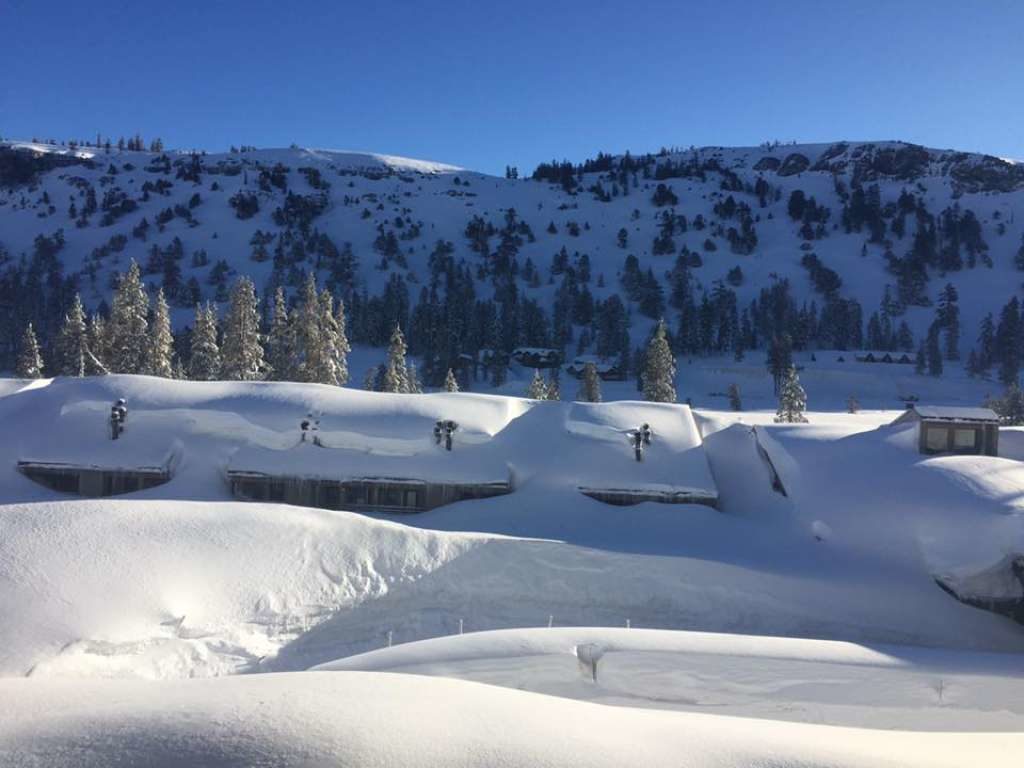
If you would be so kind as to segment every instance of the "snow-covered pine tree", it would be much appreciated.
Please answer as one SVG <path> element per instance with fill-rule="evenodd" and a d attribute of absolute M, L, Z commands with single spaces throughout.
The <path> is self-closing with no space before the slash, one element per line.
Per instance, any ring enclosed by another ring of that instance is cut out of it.
<path fill-rule="evenodd" d="M 152 323 L 150 329 L 150 335 L 146 353 L 146 372 L 150 375 L 168 378 L 173 378 L 172 360 L 174 339 L 172 334 L 169 309 L 162 287 L 158 292 L 155 303 Z"/>
<path fill-rule="evenodd" d="M 88 338 L 88 329 L 84 310 L 80 296 L 76 293 L 69 311 L 65 316 L 63 325 L 58 338 L 57 347 L 59 362 L 59 374 L 63 376 L 76 377 L 86 376 L 90 366 Z"/>
<path fill-rule="evenodd" d="M 444 382 L 444 390 L 450 393 L 459 392 L 459 387 L 456 378 L 452 369 L 448 368 Z"/>
<path fill-rule="evenodd" d="M 408 380 L 408 393 L 415 394 L 422 394 L 423 391 L 417 368 L 414 362 L 410 361 L 407 366 Z"/>
<path fill-rule="evenodd" d="M 336 330 L 337 338 L 335 346 L 337 375 L 337 385 L 342 386 L 348 383 L 349 377 L 347 356 L 351 350 L 351 346 L 348 340 L 344 301 L 339 299 L 335 315 Z"/>
<path fill-rule="evenodd" d="M 89 349 L 92 354 L 89 359 L 88 374 L 93 375 L 109 373 L 109 350 L 108 346 L 109 336 L 106 322 L 99 313 L 92 315 L 89 320 L 88 331 L 88 339 Z"/>
<path fill-rule="evenodd" d="M 545 380 L 538 369 L 535 369 L 533 377 L 527 390 L 526 396 L 533 399 L 542 400 L 547 399 L 548 393 L 547 388 L 547 384 Z"/>
<path fill-rule="evenodd" d="M 259 330 L 259 317 L 258 304 L 254 285 L 248 277 L 244 276 L 238 279 L 231 290 L 228 313 L 225 321 L 223 334 L 221 376 L 224 380 L 247 381 L 258 380 L 264 377 L 266 366 Z"/>
<path fill-rule="evenodd" d="M 292 376 L 292 343 L 290 321 L 283 289 L 279 286 L 275 293 L 273 311 L 269 335 L 267 341 L 267 360 L 270 378 L 280 381 L 290 380 Z"/>
<path fill-rule="evenodd" d="M 201 304 L 196 306 L 195 319 L 191 340 L 191 354 L 189 364 L 189 378 L 193 380 L 206 381 L 218 380 L 221 364 L 220 352 L 217 339 L 217 320 L 213 307 L 208 303 L 204 308 Z"/>
<path fill-rule="evenodd" d="M 293 356 L 295 367 L 293 373 L 295 380 L 305 382 L 318 382 L 324 373 L 321 361 L 326 353 L 324 347 L 324 341 L 321 334 L 321 306 L 315 274 L 310 273 L 303 288 L 301 301 L 292 313 L 291 322 L 291 333 Z"/>
<path fill-rule="evenodd" d="M 559 373 L 560 369 L 556 367 L 551 369 L 549 375 L 547 385 L 546 399 L 556 401 L 561 400 L 560 385 L 560 380 Z"/>
<path fill-rule="evenodd" d="M 387 362 L 383 379 L 382 391 L 396 393 L 409 393 L 409 378 L 406 360 L 406 346 L 400 326 L 396 325 L 390 339 Z"/>
<path fill-rule="evenodd" d="M 121 278 L 113 297 L 108 333 L 110 358 L 106 365 L 115 373 L 140 373 L 144 371 L 147 342 L 147 318 L 149 307 L 149 300 L 142 282 L 139 268 L 136 262 L 132 260 L 127 271 Z"/>
<path fill-rule="evenodd" d="M 42 377 L 43 364 L 37 339 L 32 325 L 30 322 L 26 327 L 22 339 L 16 365 L 16 375 L 20 378 L 37 379 Z"/>
<path fill-rule="evenodd" d="M 790 366 L 785 373 L 780 387 L 779 402 L 775 423 L 806 423 L 808 419 L 803 415 L 806 408 L 806 394 L 800 383 L 795 366 Z"/>
<path fill-rule="evenodd" d="M 584 402 L 599 403 L 602 399 L 600 384 L 600 380 L 595 363 L 591 362 L 586 362 L 582 373 L 581 384 L 578 392 L 577 399 Z"/>
<path fill-rule="evenodd" d="M 316 362 L 315 379 L 318 383 L 337 385 L 341 385 L 340 376 L 343 365 L 340 361 L 342 354 L 340 350 L 341 338 L 337 317 L 334 311 L 333 297 L 328 290 L 324 288 L 319 295 L 320 309 L 320 349 L 314 357 Z"/>
<path fill-rule="evenodd" d="M 1017 426 L 1024 425 L 1024 392 L 1017 383 L 1011 383 L 1001 398 L 991 399 L 985 404 L 998 414 L 1002 423 L 1009 426 Z"/>
<path fill-rule="evenodd" d="M 676 371 L 675 360 L 667 340 L 664 320 L 660 320 L 653 336 L 647 346 L 644 362 L 643 377 L 643 395 L 645 400 L 655 402 L 666 402 L 673 403 L 677 400 L 674 382 Z"/>

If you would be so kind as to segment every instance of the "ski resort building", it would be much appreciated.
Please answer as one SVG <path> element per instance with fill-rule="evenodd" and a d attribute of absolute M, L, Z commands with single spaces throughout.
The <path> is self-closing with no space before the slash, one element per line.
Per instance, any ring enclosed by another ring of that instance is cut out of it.
<path fill-rule="evenodd" d="M 575 475 L 579 492 L 604 503 L 616 505 L 632 505 L 644 502 L 705 505 L 717 509 L 719 495 L 704 448 L 702 437 L 689 407 L 684 405 L 634 402 L 618 402 L 603 404 L 574 403 L 570 408 L 566 424 L 569 435 L 576 438 L 575 444 L 562 453 L 560 472 Z M 649 425 L 652 432 L 650 444 L 643 446 L 639 462 L 629 438 L 640 425 Z"/>
<path fill-rule="evenodd" d="M 244 500 L 276 502 L 338 510 L 402 513 L 420 512 L 462 500 L 486 498 L 512 492 L 511 474 L 507 465 L 476 454 L 471 450 L 449 452 L 442 450 L 409 456 L 380 455 L 345 449 L 319 447 L 309 443 L 302 443 L 292 449 L 280 450 L 257 447 L 240 448 L 231 458 L 226 473 L 233 495 Z"/>
<path fill-rule="evenodd" d="M 89 447 L 88 455 L 77 455 L 65 446 L 57 444 L 45 450 L 34 449 L 26 458 L 18 460 L 17 469 L 28 478 L 53 490 L 90 497 L 103 497 L 133 492 L 161 485 L 172 479 L 179 454 L 176 446 L 162 448 L 105 440 Z"/>
<path fill-rule="evenodd" d="M 919 452 L 929 455 L 939 454 L 998 455 L 999 419 L 995 412 L 986 408 L 971 407 L 925 406 L 911 405 L 893 424 L 913 424 L 917 427 Z"/>

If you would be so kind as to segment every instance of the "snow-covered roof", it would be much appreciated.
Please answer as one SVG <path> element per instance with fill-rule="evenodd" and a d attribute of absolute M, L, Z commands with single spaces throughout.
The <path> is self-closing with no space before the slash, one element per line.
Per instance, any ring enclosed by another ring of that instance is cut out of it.
<path fill-rule="evenodd" d="M 966 421 L 998 422 L 1000 417 L 991 409 L 979 407 L 937 406 L 915 406 L 912 410 L 916 411 L 922 418 L 931 419 Z"/>
<path fill-rule="evenodd" d="M 553 471 L 574 476 L 580 489 L 589 492 L 632 493 L 654 495 L 684 494 L 716 498 L 717 490 L 703 447 L 701 436 L 689 408 L 683 405 L 624 401 L 600 404 L 575 403 L 569 408 L 565 424 L 571 442 L 562 453 Z M 646 423 L 653 429 L 652 444 L 644 449 L 642 461 L 636 462 L 628 432 Z"/>

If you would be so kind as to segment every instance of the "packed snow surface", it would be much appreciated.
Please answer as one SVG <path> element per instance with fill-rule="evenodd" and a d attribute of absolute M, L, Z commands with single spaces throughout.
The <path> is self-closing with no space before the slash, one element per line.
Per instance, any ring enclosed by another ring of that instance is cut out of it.
<path fill-rule="evenodd" d="M 0 764 L 18 766 L 104 767 L 117 764 L 231 766 L 398 765 L 411 767 L 462 766 L 531 767 L 541 765 L 594 767 L 631 765 L 697 768 L 744 768 L 755 764 L 784 768 L 937 768 L 982 765 L 998 768 L 1018 765 L 1024 736 L 1011 733 L 914 733 L 789 723 L 698 714 L 609 707 L 462 681 L 389 674 L 309 672 L 212 680 L 169 681 L 157 684 L 140 681 L 0 681 Z"/>
<path fill-rule="evenodd" d="M 1024 548 L 1024 438 L 1004 429 L 1001 457 L 924 457 L 917 453 L 911 425 L 890 426 L 898 411 L 811 415 L 808 425 L 774 425 L 769 411 L 735 413 L 622 401 L 588 405 L 473 394 L 386 395 L 318 385 L 178 382 L 130 375 L 0 383 L 0 594 L 0 677 L 0 698 L 0 763 L 101 765 L 117 754 L 182 755 L 185 763 L 361 761 L 527 765 L 545 755 L 558 764 L 622 763 L 627 749 L 644 751 L 634 762 L 742 766 L 757 757 L 781 765 L 921 765 L 1006 764 L 1022 745 L 1016 735 L 937 733 L 941 731 L 1021 731 L 1023 628 L 1005 618 L 958 603 L 936 585 L 935 577 L 969 580 Z M 232 500 L 224 470 L 247 450 L 279 455 L 289 472 L 311 464 L 304 456 L 355 457 L 413 471 L 434 461 L 500 461 L 512 472 L 514 493 L 394 518 Z M 174 452 L 173 479 L 161 486 L 111 499 L 84 499 L 47 490 L 17 472 L 16 461 L 31 457 L 117 467 L 167 454 Z M 581 495 L 581 483 L 623 483 L 716 488 L 721 508 L 650 503 L 616 508 Z M 127 431 L 116 446 L 105 436 L 109 405 L 120 396 L 128 399 Z M 635 462 L 624 430 L 650 422 L 655 437 L 642 462 Z M 439 417 L 460 422 L 452 454 L 433 445 L 432 426 Z M 313 412 L 327 448 L 299 448 L 299 421 Z M 600 653 L 596 680 L 582 675 L 578 651 L 585 645 Z M 271 673 L 216 680 L 187 680 L 242 672 Z M 318 663 L 347 671 L 305 672 Z M 774 470 L 787 495 L 772 488 Z"/>

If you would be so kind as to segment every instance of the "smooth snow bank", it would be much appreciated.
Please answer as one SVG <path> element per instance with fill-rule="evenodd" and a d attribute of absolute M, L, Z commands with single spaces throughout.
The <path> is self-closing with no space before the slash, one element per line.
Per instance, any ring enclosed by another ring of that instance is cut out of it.
<path fill-rule="evenodd" d="M 974 653 L 889 645 L 862 645 L 843 642 L 659 630 L 595 628 L 548 628 L 482 632 L 415 642 L 333 661 L 313 668 L 322 671 L 385 671 L 456 678 L 607 704 L 758 717 L 780 720 L 863 727 L 969 731 L 1024 730 L 1024 673 L 1018 655 Z M 596 681 L 590 669 L 578 662 L 582 648 L 599 658 Z"/>
<path fill-rule="evenodd" d="M 0 763 L 11 766 L 38 765 L 85 768 L 124 764 L 172 766 L 317 765 L 435 767 L 461 766 L 511 768 L 553 765 L 590 767 L 631 765 L 700 768 L 736 768 L 767 764 L 779 768 L 865 768 L 984 765 L 988 768 L 1019 765 L 1024 735 L 940 733 L 927 735 L 897 731 L 842 728 L 685 713 L 648 711 L 610 707 L 453 680 L 374 673 L 307 673 L 152 683 L 132 681 L 0 681 Z"/>

